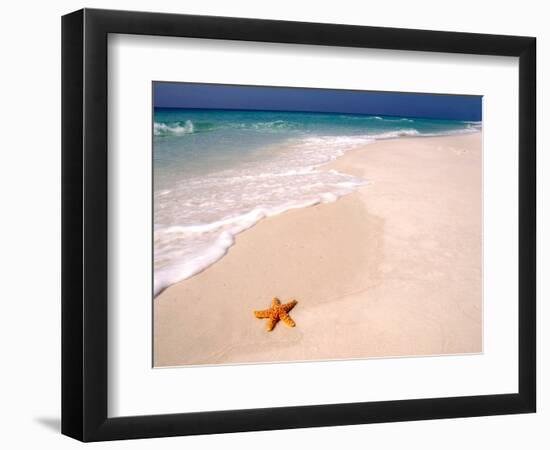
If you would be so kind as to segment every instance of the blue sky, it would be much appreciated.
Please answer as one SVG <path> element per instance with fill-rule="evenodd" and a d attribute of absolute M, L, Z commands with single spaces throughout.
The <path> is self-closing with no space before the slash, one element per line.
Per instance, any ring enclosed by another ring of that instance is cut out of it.
<path fill-rule="evenodd" d="M 481 96 L 430 94 L 343 90 L 229 85 L 213 84 L 187 83 L 153 82 L 154 107 L 191 108 L 290 111 L 329 112 L 340 113 L 386 115 L 481 121 Z"/>

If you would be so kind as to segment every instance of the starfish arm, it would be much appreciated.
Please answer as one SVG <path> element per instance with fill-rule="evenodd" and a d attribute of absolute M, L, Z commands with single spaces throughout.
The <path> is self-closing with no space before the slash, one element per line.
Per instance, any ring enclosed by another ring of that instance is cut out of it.
<path fill-rule="evenodd" d="M 254 313 L 255 317 L 260 318 L 266 318 L 270 317 L 271 312 L 268 308 L 267 310 L 255 310 Z"/>
<path fill-rule="evenodd" d="M 279 299 L 276 297 L 275 296 L 272 300 L 272 302 L 271 307 L 274 308 L 280 305 L 281 304 Z"/>
<path fill-rule="evenodd" d="M 292 300 L 292 301 L 283 305 L 282 306 L 282 310 L 283 308 L 284 312 L 289 312 L 297 303 L 297 301 L 296 300 Z"/>
<path fill-rule="evenodd" d="M 267 319 L 266 327 L 267 331 L 272 331 L 276 324 L 278 320 L 278 318 L 274 316 L 269 316 L 268 321 Z"/>
<path fill-rule="evenodd" d="M 295 326 L 295 322 L 293 320 L 286 312 L 281 311 L 281 312 L 279 315 L 280 319 L 288 326 L 293 327 Z"/>

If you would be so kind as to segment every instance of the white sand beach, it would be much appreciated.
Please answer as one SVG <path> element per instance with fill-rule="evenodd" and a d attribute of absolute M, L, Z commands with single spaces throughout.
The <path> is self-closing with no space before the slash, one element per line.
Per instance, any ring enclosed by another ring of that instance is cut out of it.
<path fill-rule="evenodd" d="M 449 136 L 402 138 L 380 141 L 351 150 L 324 168 L 365 177 L 369 183 L 334 202 L 290 211 L 264 220 L 240 234 L 226 256 L 197 275 L 168 287 L 154 299 L 154 366 L 165 366 L 265 362 L 470 353 L 482 352 L 481 203 L 481 132 Z M 275 295 L 284 301 L 295 298 L 299 304 L 289 313 L 297 324 L 293 329 L 280 322 L 271 333 L 266 331 L 264 320 L 254 318 L 253 310 L 267 308 Z"/>

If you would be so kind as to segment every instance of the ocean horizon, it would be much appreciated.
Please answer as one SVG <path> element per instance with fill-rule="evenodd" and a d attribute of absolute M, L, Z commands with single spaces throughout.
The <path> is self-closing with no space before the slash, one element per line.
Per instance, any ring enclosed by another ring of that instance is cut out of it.
<path fill-rule="evenodd" d="M 153 114 L 154 228 L 154 296 L 168 286 L 197 274 L 224 256 L 233 243 L 237 234 L 253 226 L 262 219 L 290 210 L 333 201 L 356 190 L 368 180 L 321 167 L 350 150 L 379 140 L 403 137 L 435 136 L 477 132 L 481 129 L 481 122 L 356 114 L 271 111 L 155 108 Z"/>

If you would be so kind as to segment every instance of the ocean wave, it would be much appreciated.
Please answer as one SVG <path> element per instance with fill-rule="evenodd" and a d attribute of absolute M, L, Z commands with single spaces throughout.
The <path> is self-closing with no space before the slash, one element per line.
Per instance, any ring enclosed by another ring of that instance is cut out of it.
<path fill-rule="evenodd" d="M 276 121 L 259 122 L 248 124 L 242 124 L 241 127 L 244 128 L 250 128 L 258 130 L 286 130 L 295 128 L 295 125 L 290 122 L 282 120 L 274 120 Z"/>
<path fill-rule="evenodd" d="M 428 137 L 445 136 L 459 134 L 464 134 L 475 133 L 481 131 L 481 122 L 479 125 L 467 124 L 465 128 L 460 128 L 451 130 L 447 130 L 435 132 L 421 132 L 415 128 L 401 129 L 385 132 L 375 133 L 368 136 L 375 140 L 380 140 L 404 137 Z"/>
<path fill-rule="evenodd" d="M 416 129 L 412 128 L 405 129 L 401 129 L 384 132 L 376 133 L 370 136 L 375 139 L 388 139 L 400 137 L 411 136 L 419 136 L 423 134 Z"/>
<path fill-rule="evenodd" d="M 468 129 L 473 129 L 478 131 L 482 129 L 482 122 L 480 121 L 465 121 L 466 127 Z"/>
<path fill-rule="evenodd" d="M 368 116 L 364 119 L 371 120 L 381 121 L 388 122 L 414 122 L 414 119 L 408 118 L 393 118 L 389 117 L 373 116 Z"/>
<path fill-rule="evenodd" d="M 414 122 L 414 119 L 406 118 L 398 118 L 394 119 L 388 118 L 384 118 L 386 119 L 382 119 L 386 122 L 406 122 L 410 123 Z"/>
<path fill-rule="evenodd" d="M 288 121 L 280 120 L 257 122 L 214 123 L 206 121 L 198 121 L 187 120 L 183 121 L 163 122 L 154 122 L 153 127 L 154 136 L 181 136 L 196 133 L 201 133 L 218 130 L 229 129 L 269 131 L 277 131 L 295 129 L 296 125 Z"/>
<path fill-rule="evenodd" d="M 478 126 L 468 126 L 461 129 L 450 130 L 432 133 L 422 133 L 421 136 L 429 137 L 444 136 L 456 135 L 465 134 L 471 134 L 480 132 L 482 130 L 481 126 L 477 127 Z"/>
<path fill-rule="evenodd" d="M 190 134 L 194 132 L 194 126 L 192 120 L 187 120 L 184 122 L 180 121 L 168 123 L 161 122 L 159 123 L 155 122 L 153 127 L 153 131 L 155 136 L 161 136 L 174 135 L 179 136 L 187 134 Z"/>

